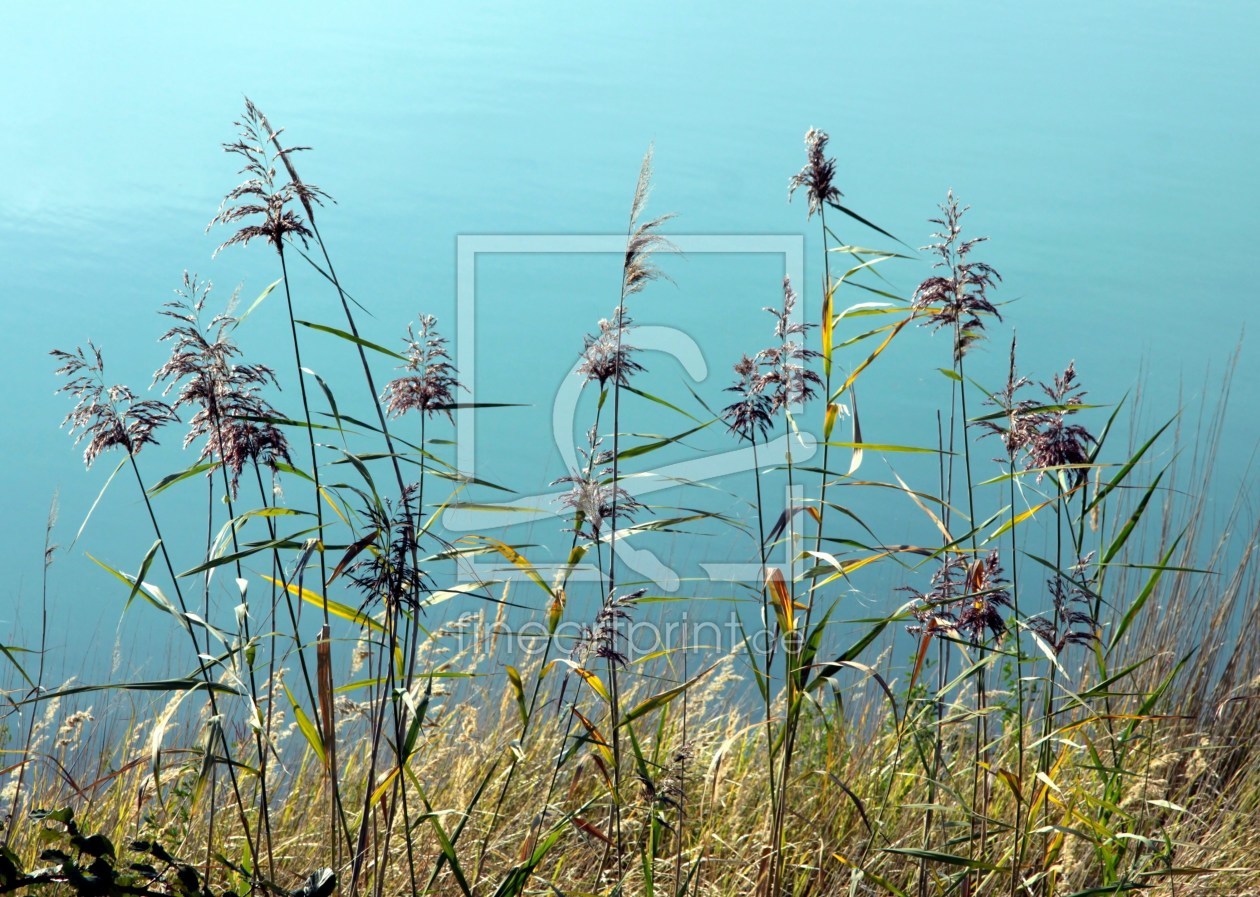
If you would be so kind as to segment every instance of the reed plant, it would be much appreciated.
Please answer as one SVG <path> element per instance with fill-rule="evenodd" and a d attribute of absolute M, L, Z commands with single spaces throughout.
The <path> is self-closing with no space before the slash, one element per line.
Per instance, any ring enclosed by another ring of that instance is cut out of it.
<path fill-rule="evenodd" d="M 1259 531 L 1243 492 L 1225 527 L 1251 535 L 1239 555 L 1206 512 L 1223 409 L 1188 436 L 1171 419 L 1120 448 L 1135 403 L 1089 404 L 1074 362 L 1039 382 L 1020 374 L 1014 334 L 1001 384 L 970 360 L 1012 315 L 951 191 L 933 222 L 932 267 L 916 289 L 900 288 L 897 274 L 923 264 L 891 233 L 845 205 L 824 131 L 807 132 L 805 168 L 788 182 L 819 220 L 822 281 L 817 293 L 785 278 L 763 284 L 770 344 L 740 357 L 727 397 L 648 392 L 649 358 L 634 347 L 634 323 L 666 289 L 668 215 L 648 217 L 652 151 L 635 182 L 613 313 L 571 343 L 589 417 L 570 469 L 550 473 L 564 530 L 559 563 L 544 565 L 545 548 L 480 534 L 453 538 L 440 527 L 444 510 L 484 510 L 506 488 L 459 469 L 449 456 L 455 408 L 489 408 L 466 388 L 436 318 L 421 311 L 395 351 L 363 334 L 314 218 L 326 194 L 302 180 L 277 128 L 249 101 L 229 151 L 244 160 L 246 181 L 229 192 L 215 222 L 232 228 L 223 247 L 262 241 L 275 251 L 278 277 L 243 314 L 188 273 L 163 314 L 168 354 L 147 397 L 109 380 L 98 347 L 53 352 L 75 406 L 66 420 L 93 462 L 120 449 L 154 534 L 130 571 L 98 562 L 126 601 L 166 615 L 188 650 L 181 673 L 149 680 L 47 684 L 43 662 L 6 643 L 0 893 L 48 890 L 86 895 L 361 894 L 981 895 L 1246 894 L 1260 888 L 1253 823 L 1260 801 Z M 683 482 L 687 508 L 648 500 L 642 458 L 725 430 L 754 460 L 732 497 Z M 880 402 L 881 373 L 918 363 L 940 337 L 939 407 L 914 445 L 865 436 L 857 402 Z M 680 556 L 700 537 L 739 547 L 753 573 L 734 586 L 690 579 L 670 602 L 626 563 L 631 548 L 654 543 Z M 638 653 L 629 632 L 654 610 L 696 606 L 729 610 L 738 637 L 708 645 L 690 622 L 654 651 Z M 275 289 L 282 295 L 297 391 L 270 361 L 246 361 L 234 337 Z M 146 479 L 137 456 L 185 413 L 187 466 Z M 350 350 L 363 374 L 356 405 L 316 372 L 312 357 Z M 871 505 L 914 516 L 914 543 L 881 538 Z M 345 320 L 318 324 L 300 310 L 315 290 L 335 293 Z M 836 219 L 893 245 L 882 250 L 839 238 Z M 639 433 L 650 411 L 678 424 L 668 435 Z M 488 579 L 474 560 L 491 558 L 511 573 Z M 528 628 L 542 634 L 536 651 L 521 650 Z M 1158 465 L 1178 445 L 1191 462 Z M 199 480 L 205 497 L 175 505 Z M 201 545 L 177 564 L 175 546 Z"/>

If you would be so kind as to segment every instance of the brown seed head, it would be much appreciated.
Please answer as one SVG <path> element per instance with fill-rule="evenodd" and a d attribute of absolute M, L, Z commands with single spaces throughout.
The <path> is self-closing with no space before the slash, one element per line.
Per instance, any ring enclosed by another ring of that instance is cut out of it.
<path fill-rule="evenodd" d="M 216 224 L 241 225 L 215 252 L 235 244 L 246 245 L 254 239 L 261 238 L 282 252 L 285 237 L 297 236 L 305 245 L 313 233 L 304 220 L 288 206 L 295 200 L 311 213 L 314 205 L 320 204 L 328 195 L 318 188 L 304 183 L 297 176 L 289 156 L 309 147 L 282 147 L 278 141 L 279 131 L 272 131 L 264 116 L 247 97 L 244 117 L 236 123 L 241 133 L 236 141 L 224 145 L 225 151 L 241 156 L 246 162 L 240 171 L 248 177 L 225 196 L 218 213 L 207 228 Z M 277 179 L 277 160 L 286 167 L 290 179 L 280 183 Z"/>
<path fill-rule="evenodd" d="M 835 205 L 843 195 L 833 184 L 836 170 L 835 159 L 826 157 L 825 152 L 829 137 L 828 133 L 811 127 L 805 135 L 805 144 L 807 155 L 806 165 L 795 175 L 790 178 L 788 198 L 790 202 L 797 188 L 805 188 L 808 204 L 807 220 L 816 213 L 822 213 L 826 204 Z"/>

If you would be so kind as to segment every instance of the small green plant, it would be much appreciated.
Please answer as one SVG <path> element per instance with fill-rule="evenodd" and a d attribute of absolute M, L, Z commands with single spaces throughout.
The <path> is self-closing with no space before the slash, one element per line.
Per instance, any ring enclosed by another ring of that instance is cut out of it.
<path fill-rule="evenodd" d="M 220 897 L 208 888 L 203 877 L 193 865 L 177 860 L 160 843 L 144 840 L 131 842 L 127 856 L 121 856 L 112 841 L 103 834 L 84 834 L 77 823 L 73 809 L 65 807 L 57 810 L 32 812 L 31 817 L 39 826 L 39 842 L 44 846 L 39 855 L 42 866 L 24 872 L 21 860 L 7 848 L 0 849 L 0 893 L 10 893 L 47 885 L 62 885 L 79 897 L 157 897 Z M 233 893 L 225 890 L 223 897 Z"/>

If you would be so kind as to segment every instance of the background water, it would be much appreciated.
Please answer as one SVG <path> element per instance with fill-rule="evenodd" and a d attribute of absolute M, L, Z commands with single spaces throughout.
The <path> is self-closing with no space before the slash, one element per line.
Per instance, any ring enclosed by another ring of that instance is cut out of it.
<path fill-rule="evenodd" d="M 273 257 L 260 246 L 210 257 L 224 233 L 202 233 L 239 167 L 221 151 L 247 93 L 295 143 L 316 147 L 299 158 L 302 175 L 338 199 L 319 219 L 344 281 L 372 312 L 364 335 L 392 346 L 418 312 L 433 312 L 455 338 L 458 236 L 614 234 L 622 231 L 641 154 L 654 141 L 657 173 L 649 212 L 677 211 L 673 235 L 804 235 L 806 311 L 816 317 L 820 269 L 817 224 L 786 199 L 787 178 L 803 164 L 802 135 L 810 125 L 829 130 L 847 203 L 916 247 L 928 241 L 930 218 L 950 187 L 970 206 L 969 233 L 992 235 L 983 256 L 1003 273 L 1004 314 L 1021 336 L 1021 369 L 1046 379 L 1073 357 L 1094 401 L 1111 402 L 1140 386 L 1148 422 L 1218 402 L 1220 377 L 1245 328 L 1255 326 L 1255 237 L 1260 196 L 1260 61 L 1254 51 L 1260 7 L 1239 2 L 1064 4 L 1049 8 L 993 3 L 804 4 L 789 13 L 759 5 L 642 3 L 592 14 L 583 6 L 373 4 L 351 14 L 331 3 L 285 9 L 240 3 L 139 9 L 52 3 L 11 7 L 0 43 L 5 129 L 0 145 L 0 259 L 3 287 L 0 495 L 5 497 L 0 633 L 9 645 L 36 640 L 43 524 L 53 490 L 62 490 L 58 542 L 68 547 L 116 458 L 86 473 L 58 423 L 71 404 L 58 395 L 47 350 L 94 340 L 105 349 L 112 379 L 144 387 L 164 358 L 156 312 L 189 268 L 250 300 L 275 277 Z M 516 253 L 480 257 L 476 269 L 476 398 L 533 405 L 478 416 L 477 472 L 531 495 L 566 471 L 550 412 L 586 333 L 616 304 L 617 254 L 538 256 Z M 732 361 L 762 346 L 785 262 L 771 253 L 694 254 L 662 262 L 671 278 L 635 299 L 635 320 L 692 336 L 704 363 L 687 374 L 677 360 L 654 354 L 649 388 L 680 400 L 685 377 L 710 404 L 720 403 Z M 51 569 L 52 649 L 69 673 L 106 669 L 124 595 L 84 554 L 133 570 L 152 540 L 131 485 L 119 478 L 78 540 Z M 905 340 L 908 354 L 877 375 L 863 411 L 871 441 L 931 441 L 923 416 L 940 404 L 949 349 L 923 332 Z M 1217 482 L 1220 520 L 1237 496 L 1255 497 L 1249 466 L 1260 432 L 1260 362 L 1244 340 Z M 296 400 L 281 304 L 273 296 L 239 333 L 246 351 L 276 367 Z M 165 623 L 137 608 L 119 631 L 129 665 L 165 666 Z M 310 361 L 353 413 L 365 399 L 346 345 L 326 342 Z M 306 319 L 338 323 L 335 297 L 304 270 L 294 276 Z M 1010 329 L 1001 326 L 974 364 L 1000 381 Z M 161 506 L 168 521 L 194 515 L 202 492 L 195 488 Z M 153 478 L 185 463 L 166 446 L 141 458 Z M 888 274 L 903 292 L 927 274 L 922 258 Z M 518 527 L 510 538 L 555 542 L 555 521 Z M 900 515 L 878 520 L 889 542 L 905 537 Z M 845 224 L 846 238 L 882 246 L 888 241 Z M 682 422 L 651 416 L 644 428 L 675 433 Z M 194 558 L 199 532 L 177 538 Z M 704 447 L 732 449 L 717 433 Z M 671 559 L 691 570 L 700 556 Z"/>

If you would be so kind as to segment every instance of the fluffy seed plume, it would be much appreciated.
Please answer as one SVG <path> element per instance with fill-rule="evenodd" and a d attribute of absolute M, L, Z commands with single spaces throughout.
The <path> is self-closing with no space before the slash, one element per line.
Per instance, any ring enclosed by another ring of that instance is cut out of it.
<path fill-rule="evenodd" d="M 668 213 L 647 221 L 640 221 L 650 192 L 652 172 L 653 148 L 649 147 L 643 160 L 633 199 L 628 230 L 627 244 L 623 268 L 622 300 L 640 291 L 650 282 L 664 276 L 653 260 L 654 253 L 659 250 L 676 251 L 676 247 L 666 238 L 658 232 L 661 225 L 676 216 Z"/>
<path fill-rule="evenodd" d="M 597 541 L 603 537 L 604 524 L 611 516 L 615 503 L 618 519 L 629 519 L 644 507 L 628 491 L 612 482 L 612 468 L 595 469 L 611 460 L 611 453 L 598 449 L 602 442 L 592 428 L 587 434 L 590 450 L 578 448 L 585 460 L 584 468 L 552 482 L 552 486 L 568 483 L 571 488 L 556 500 L 564 506 L 574 511 L 575 519 L 572 531 L 582 538 Z"/>
<path fill-rule="evenodd" d="M 390 615 L 403 607 L 417 608 L 428 583 L 427 573 L 412 562 L 420 546 L 415 521 L 417 510 L 418 484 L 410 484 L 405 487 L 396 509 L 389 500 L 369 505 L 362 511 L 373 532 L 369 542 L 374 546 L 367 558 L 354 563 L 347 571 L 348 577 L 362 593 L 361 611 L 379 600 Z"/>
<path fill-rule="evenodd" d="M 645 369 L 631 357 L 638 349 L 624 341 L 625 334 L 633 328 L 633 322 L 620 306 L 614 313 L 611 319 L 600 319 L 598 333 L 585 335 L 581 362 L 575 372 L 588 381 L 597 382 L 602 390 L 608 381 L 627 386 L 629 376 Z"/>
<path fill-rule="evenodd" d="M 724 409 L 722 414 L 731 432 L 741 439 L 753 443 L 759 433 L 764 440 L 772 425 L 774 408 L 771 399 L 762 391 L 757 362 L 745 354 L 734 367 L 737 378 L 736 383 L 725 390 L 739 394 L 739 399 Z"/>
<path fill-rule="evenodd" d="M 934 573 L 930 590 L 920 596 L 920 604 L 912 613 L 919 623 L 906 627 L 909 633 L 915 635 L 927 634 L 937 638 L 948 638 L 957 633 L 963 634 L 974 644 L 981 644 L 989 632 L 997 642 L 1001 640 L 1007 630 L 1000 610 L 1011 606 L 1010 594 L 1003 573 L 998 552 L 994 551 L 984 558 L 971 559 L 962 554 L 951 554 Z"/>
<path fill-rule="evenodd" d="M 820 129 L 810 128 L 805 135 L 807 162 L 800 172 L 790 178 L 788 196 L 790 202 L 796 189 L 805 188 L 808 204 L 807 219 L 823 211 L 825 205 L 837 203 L 844 195 L 833 185 L 836 169 L 835 159 L 826 157 L 825 150 L 830 136 Z"/>
<path fill-rule="evenodd" d="M 1048 402 L 1014 398 L 1018 391 L 1029 384 L 1030 380 L 1015 375 L 1013 342 L 1010 372 L 1005 388 L 988 400 L 1005 412 L 1005 427 L 998 421 L 979 421 L 978 425 L 991 434 L 999 435 L 1007 450 L 1010 461 L 1014 462 L 1020 451 L 1024 452 L 1024 469 L 1037 469 L 1039 483 L 1047 469 L 1068 468 L 1068 479 L 1074 487 L 1087 479 L 1090 460 L 1089 446 L 1097 442 L 1085 426 L 1068 421 L 1081 408 L 1086 394 L 1078 382 L 1074 362 L 1069 363 L 1062 374 L 1056 374 L 1050 384 L 1039 384 Z"/>
<path fill-rule="evenodd" d="M 176 322 L 159 340 L 172 342 L 170 358 L 154 375 L 154 383 L 167 382 L 163 395 L 180 385 L 173 409 L 188 405 L 196 408 L 184 441 L 185 448 L 203 436 L 206 440 L 198 459 L 219 459 L 229 470 L 231 495 L 237 495 L 240 474 L 247 465 L 260 462 L 275 471 L 279 461 L 291 462 L 287 439 L 273 421 L 277 416 L 271 405 L 257 393 L 267 385 L 278 386 L 273 371 L 267 366 L 238 363 L 241 351 L 229 335 L 238 320 L 232 313 L 236 295 L 229 300 L 228 309 L 203 322 L 202 315 L 213 285 L 185 272 L 182 286 L 176 291 L 178 298 L 164 306 L 160 313 Z"/>
<path fill-rule="evenodd" d="M 646 593 L 646 589 L 641 588 L 618 596 L 611 592 L 606 597 L 592 625 L 584 627 L 573 652 L 588 658 L 593 656 L 605 660 L 612 666 L 625 667 L 631 659 L 623 652 L 623 643 L 629 643 L 626 635 L 620 631 L 620 621 L 630 619 L 629 609 Z"/>
<path fill-rule="evenodd" d="M 310 147 L 282 147 L 278 140 L 280 131 L 273 131 L 263 113 L 246 97 L 244 116 L 235 124 L 240 130 L 238 140 L 224 145 L 224 150 L 242 157 L 246 161 L 240 172 L 248 177 L 224 197 L 218 213 L 206 230 L 217 224 L 233 225 L 248 221 L 217 248 L 216 253 L 233 244 L 247 245 L 252 239 L 261 238 L 281 252 L 286 236 L 301 238 L 304 245 L 313 234 L 305 220 L 289 207 L 295 200 L 310 212 L 328 196 L 325 192 L 298 179 L 288 156 Z M 277 160 L 285 165 L 290 178 L 282 184 L 277 181 Z"/>
<path fill-rule="evenodd" d="M 1088 445 L 1096 441 L 1084 426 L 1067 422 L 1067 418 L 1077 412 L 1086 394 L 1077 382 L 1074 361 L 1063 372 L 1054 376 L 1052 384 L 1040 384 L 1052 407 L 1034 416 L 1036 430 L 1027 441 L 1029 467 L 1042 469 L 1073 465 L 1070 478 L 1076 484 L 1084 482 L 1088 475 L 1085 465 L 1089 463 Z"/>
<path fill-rule="evenodd" d="M 821 354 L 809 349 L 795 339 L 807 333 L 811 325 L 792 319 L 798 297 L 788 276 L 783 278 L 783 300 L 781 306 L 764 308 L 775 318 L 774 335 L 778 343 L 762 350 L 752 357 L 744 355 L 734 368 L 738 380 L 725 391 L 738 393 L 741 398 L 724 409 L 722 414 L 731 432 L 741 439 L 753 442 L 759 432 L 764 439 L 770 429 L 776 412 L 815 397 L 823 381 L 820 375 L 809 367 L 809 363 Z"/>
<path fill-rule="evenodd" d="M 758 352 L 757 361 L 766 372 L 760 375 L 759 390 L 768 394 L 771 413 L 795 403 L 802 403 L 816 396 L 816 388 L 824 383 L 819 374 L 808 367 L 808 363 L 821 354 L 797 342 L 794 337 L 804 335 L 812 325 L 793 320 L 792 315 L 797 299 L 789 277 L 783 278 L 783 302 L 780 308 L 764 308 L 776 318 L 774 334 L 781 343 Z"/>
<path fill-rule="evenodd" d="M 436 328 L 437 317 L 425 314 L 419 317 L 420 330 L 417 334 L 409 324 L 406 339 L 406 361 L 402 368 L 410 373 L 392 381 L 385 387 L 381 397 L 391 415 L 397 417 L 409 411 L 418 411 L 428 416 L 443 413 L 452 420 L 451 408 L 455 403 L 455 393 L 464 387 L 456 378 L 457 371 L 450 361 L 446 339 L 440 336 Z"/>
<path fill-rule="evenodd" d="M 1017 339 L 1013 334 L 1010 350 L 1007 382 L 1002 389 L 987 398 L 985 404 L 997 407 L 1004 414 L 1002 418 L 980 421 L 975 424 L 987 435 L 998 435 L 1007 451 L 1007 460 L 1013 464 L 1019 452 L 1035 433 L 1035 425 L 1030 414 L 1036 403 L 1026 399 L 1017 398 L 1020 391 L 1030 383 L 1029 379 L 1018 374 L 1016 364 Z"/>
<path fill-rule="evenodd" d="M 948 273 L 927 278 L 916 289 L 913 300 L 913 310 L 927 313 L 926 323 L 935 327 L 952 326 L 955 331 L 955 360 L 961 359 L 970 345 L 980 339 L 985 327 L 981 315 L 991 315 L 1001 320 L 1001 316 L 987 297 L 987 290 L 1001 280 L 999 273 L 985 262 L 969 261 L 968 257 L 973 248 L 988 237 L 961 240 L 961 219 L 969 207 L 961 207 L 951 190 L 941 207 L 942 217 L 930 219 L 942 229 L 932 235 L 940 241 L 922 248 L 939 256 L 933 267 Z"/>
<path fill-rule="evenodd" d="M 1077 560 L 1066 575 L 1058 573 L 1046 581 L 1052 600 L 1052 612 L 1049 618 L 1041 614 L 1029 621 L 1029 628 L 1045 641 L 1057 657 L 1072 643 L 1085 644 L 1098 639 L 1098 625 L 1093 613 L 1092 595 L 1084 585 L 1085 574 L 1093 564 L 1094 557 L 1092 553 Z"/>
<path fill-rule="evenodd" d="M 57 392 L 65 392 L 77 398 L 76 405 L 61 424 L 68 425 L 77 445 L 87 438 L 88 443 L 84 453 L 85 466 L 89 469 L 100 453 L 119 446 L 130 455 L 135 455 L 147 444 L 158 444 L 154 434 L 162 425 L 179 419 L 173 409 L 164 402 L 157 400 L 139 400 L 132 390 L 123 385 L 107 385 L 104 379 L 104 362 L 100 349 L 89 341 L 86 353 L 80 346 L 72 352 L 54 350 L 50 353 L 61 365 L 54 373 L 69 379 Z"/>

